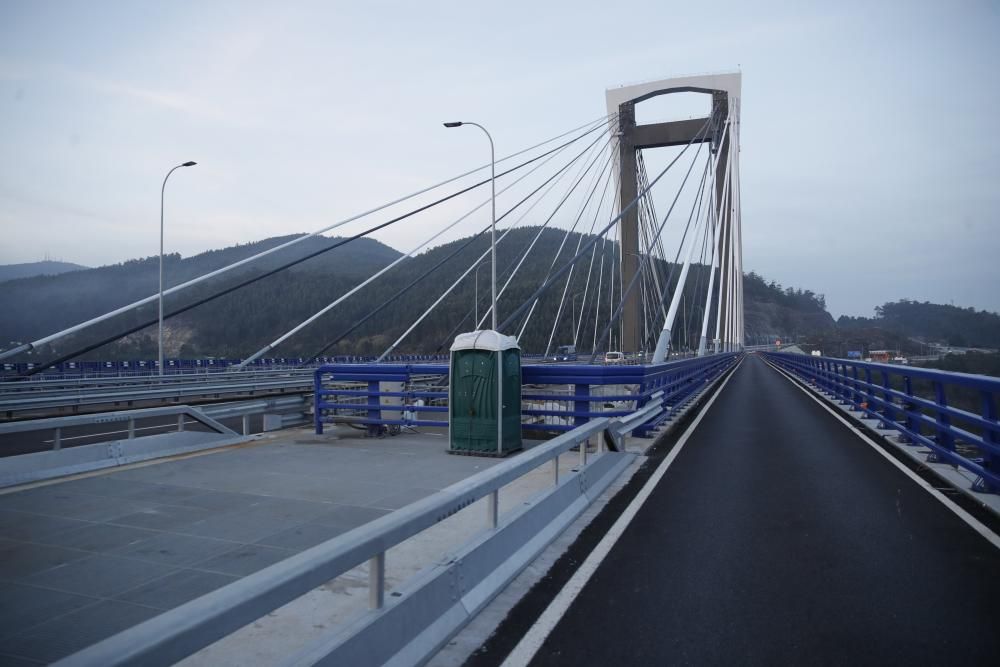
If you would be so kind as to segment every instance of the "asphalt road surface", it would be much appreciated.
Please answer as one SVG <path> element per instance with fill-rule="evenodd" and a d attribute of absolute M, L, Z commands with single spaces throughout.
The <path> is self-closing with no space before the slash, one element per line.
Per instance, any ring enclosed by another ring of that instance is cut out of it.
<path fill-rule="evenodd" d="M 1000 664 L 1000 551 L 870 447 L 803 392 L 752 354 L 736 371 L 655 490 L 535 656 L 532 665 L 879 664 Z"/>

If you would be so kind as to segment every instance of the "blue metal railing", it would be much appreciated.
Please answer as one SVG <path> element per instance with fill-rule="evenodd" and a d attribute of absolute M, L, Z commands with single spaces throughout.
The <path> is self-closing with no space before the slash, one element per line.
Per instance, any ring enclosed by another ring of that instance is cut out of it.
<path fill-rule="evenodd" d="M 73 361 L 63 362 L 39 374 L 39 379 L 111 376 L 151 375 L 158 372 L 158 362 L 154 359 L 132 359 L 109 361 Z M 164 374 L 185 374 L 223 371 L 242 362 L 241 358 L 213 358 L 190 359 L 170 358 L 164 360 Z M 246 366 L 250 368 L 278 368 L 304 365 L 307 359 L 303 357 L 258 358 Z M 312 365 L 336 363 L 370 363 L 375 361 L 376 356 L 356 355 L 320 356 Z M 401 354 L 388 357 L 386 362 L 427 363 L 447 361 L 449 355 L 407 355 Z M 0 376 L 20 376 L 40 365 L 33 362 L 17 362 L 0 364 Z"/>
<path fill-rule="evenodd" d="M 998 423 L 997 400 L 1000 395 L 1000 378 L 851 360 L 783 353 L 763 353 L 764 357 L 842 402 L 900 432 L 906 444 L 926 446 L 930 451 L 926 460 L 959 466 L 977 475 L 972 489 L 983 492 L 1000 493 L 1000 427 Z M 979 409 L 976 413 L 953 405 L 960 400 L 965 404 L 978 403 Z"/>
<path fill-rule="evenodd" d="M 63 362 L 37 375 L 37 379 L 70 379 L 109 376 L 115 377 L 153 375 L 158 373 L 158 362 L 154 359 L 132 359 L 109 361 L 71 361 Z M 208 357 L 193 359 L 168 358 L 164 360 L 164 373 L 170 375 L 205 373 L 224 370 L 242 363 L 242 358 L 223 358 Z M 306 365 L 306 357 L 276 357 L 272 358 L 258 358 L 248 364 L 246 368 L 282 368 Z M 327 364 L 355 364 L 374 363 L 378 356 L 371 355 L 337 355 L 319 357 L 308 366 Z M 439 363 L 448 361 L 449 354 L 428 355 L 408 354 L 397 354 L 385 358 L 386 363 Z M 0 365 L 0 377 L 16 378 L 38 367 L 41 363 L 27 362 L 5 362 Z M 543 358 L 542 354 L 523 354 L 522 358 Z"/>
<path fill-rule="evenodd" d="M 557 431 L 568 431 L 593 419 L 628 416 L 656 401 L 661 409 L 651 412 L 651 419 L 635 432 L 643 435 L 669 416 L 669 408 L 680 405 L 705 385 L 733 366 L 739 359 L 737 352 L 669 362 L 653 366 L 549 364 L 524 365 L 522 369 L 522 418 L 524 428 Z M 343 421 L 374 428 L 412 426 L 447 426 L 449 366 L 441 364 L 333 364 L 322 366 L 314 371 L 315 427 L 317 434 L 321 434 L 325 423 Z M 382 383 L 400 383 L 403 389 L 385 387 Z"/>

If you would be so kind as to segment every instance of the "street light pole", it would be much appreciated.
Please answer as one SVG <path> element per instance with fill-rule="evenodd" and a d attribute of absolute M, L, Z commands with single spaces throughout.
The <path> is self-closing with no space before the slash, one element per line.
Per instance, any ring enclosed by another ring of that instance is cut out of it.
<path fill-rule="evenodd" d="M 475 322 L 477 330 L 479 326 L 478 309 L 478 275 L 479 271 L 485 264 L 479 264 L 476 269 L 475 274 L 475 295 L 474 307 L 475 317 Z"/>
<path fill-rule="evenodd" d="M 158 360 L 159 376 L 164 375 L 163 334 L 163 268 L 164 246 L 164 208 L 165 188 L 167 181 L 172 173 L 178 168 L 194 166 L 198 163 L 193 161 L 189 161 L 174 167 L 168 171 L 164 179 L 161 189 L 161 209 L 160 232 L 159 273 L 158 323 Z"/>
<path fill-rule="evenodd" d="M 497 335 L 499 343 L 499 333 L 497 329 L 497 292 L 496 288 L 497 276 L 496 245 L 496 201 L 495 178 L 495 149 L 492 137 L 485 127 L 477 123 L 457 121 L 459 122 L 445 122 L 444 127 L 449 128 L 460 127 L 464 125 L 469 125 L 477 127 L 485 133 L 489 141 L 491 154 L 491 260 L 491 298 L 492 308 L 491 315 L 492 329 Z M 497 385 L 498 389 L 497 404 L 497 450 L 498 454 L 502 453 L 502 407 L 503 403 L 502 394 L 502 362 L 503 350 L 497 350 Z"/>

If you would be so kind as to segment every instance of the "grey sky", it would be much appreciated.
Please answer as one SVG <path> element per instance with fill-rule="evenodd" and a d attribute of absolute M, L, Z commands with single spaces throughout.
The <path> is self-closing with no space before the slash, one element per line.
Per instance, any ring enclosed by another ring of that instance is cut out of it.
<path fill-rule="evenodd" d="M 504 154 L 603 114 L 605 87 L 665 76 L 743 69 L 743 203 L 745 266 L 783 283 L 824 292 L 833 314 L 869 314 L 876 304 L 905 297 L 999 310 L 1000 140 L 994 127 L 1000 96 L 1000 11 L 993 2 L 806 3 L 530 3 L 10 2 L 0 3 L 0 263 L 35 261 L 47 255 L 93 266 L 156 253 L 160 180 L 170 165 L 193 158 L 200 166 L 174 174 L 168 193 L 168 249 L 187 255 L 208 248 L 316 228 L 481 163 L 486 154 L 481 136 L 441 129 L 440 120 L 474 119 L 490 127 Z M 403 251 L 416 244 L 427 231 L 416 224 L 377 237 Z M 658 106 L 644 113 L 678 112 Z"/>

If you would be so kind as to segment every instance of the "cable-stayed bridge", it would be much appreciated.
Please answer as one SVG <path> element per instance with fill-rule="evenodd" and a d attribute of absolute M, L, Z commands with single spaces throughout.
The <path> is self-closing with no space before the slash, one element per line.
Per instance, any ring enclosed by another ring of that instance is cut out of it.
<path fill-rule="evenodd" d="M 708 662 L 987 662 L 998 650 L 993 611 L 999 583 L 1000 437 L 997 379 L 780 352 L 773 344 L 749 345 L 744 319 L 740 171 L 740 74 L 674 78 L 607 90 L 607 114 L 496 160 L 495 179 L 487 164 L 165 289 L 166 323 L 362 238 L 419 228 L 424 234 L 408 250 L 236 359 L 92 362 L 84 358 L 109 343 L 158 325 L 159 294 L 149 296 L 0 352 L 6 372 L 0 395 L 0 481 L 5 629 L 0 634 L 0 662 L 80 664 L 458 664 L 570 664 Z M 705 114 L 669 122 L 637 122 L 644 100 L 677 94 L 703 97 Z M 458 422 L 485 441 L 495 433 L 496 452 L 454 447 Z M 455 360 L 468 349 L 495 354 L 497 367 L 448 365 L 453 340 Z M 506 349 L 520 350 L 515 399 L 504 393 Z M 408 261 L 444 243 L 447 251 L 417 273 Z M 373 354 L 343 348 L 375 331 L 381 347 Z M 337 242 L 297 253 L 307 240 L 335 231 Z M 366 306 L 356 318 L 337 317 L 358 301 Z M 506 449 L 511 409 L 518 446 Z"/>

